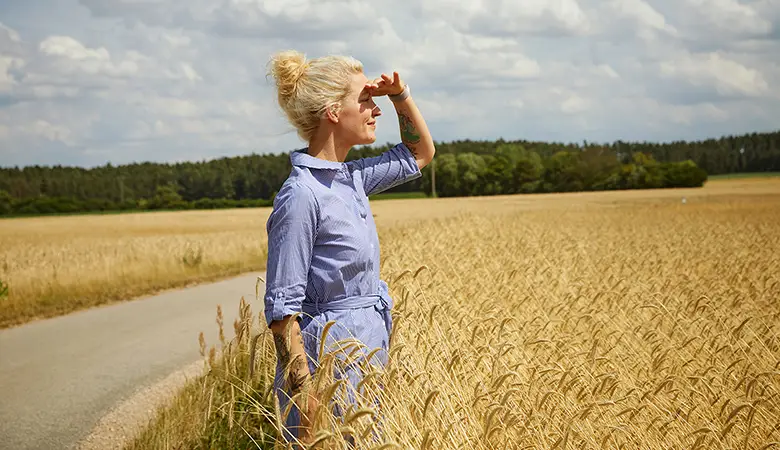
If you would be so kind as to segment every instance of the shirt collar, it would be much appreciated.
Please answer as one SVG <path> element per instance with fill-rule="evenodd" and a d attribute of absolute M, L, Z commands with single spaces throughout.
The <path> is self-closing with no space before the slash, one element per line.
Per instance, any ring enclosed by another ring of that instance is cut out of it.
<path fill-rule="evenodd" d="M 308 154 L 308 148 L 293 151 L 290 155 L 292 165 L 297 166 L 302 166 L 312 168 L 321 169 L 342 170 L 344 163 L 329 161 L 319 158 L 314 157 Z"/>

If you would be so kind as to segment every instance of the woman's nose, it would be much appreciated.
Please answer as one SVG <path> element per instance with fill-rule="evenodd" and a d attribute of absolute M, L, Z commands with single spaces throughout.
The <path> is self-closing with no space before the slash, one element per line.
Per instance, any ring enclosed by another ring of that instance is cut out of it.
<path fill-rule="evenodd" d="M 374 117 L 382 115 L 381 110 L 378 105 L 375 104 L 375 105 L 372 111 L 372 116 Z"/>

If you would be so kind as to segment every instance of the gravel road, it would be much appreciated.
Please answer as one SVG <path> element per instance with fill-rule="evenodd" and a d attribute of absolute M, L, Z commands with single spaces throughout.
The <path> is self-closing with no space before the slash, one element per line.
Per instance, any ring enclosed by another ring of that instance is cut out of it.
<path fill-rule="evenodd" d="M 225 334 L 228 339 L 234 335 L 233 326 L 241 296 L 251 304 L 254 316 L 263 311 L 263 304 L 255 298 L 256 278 L 265 274 L 257 272 L 214 283 L 190 287 L 136 300 L 96 308 L 0 331 L 0 449 L 70 449 L 84 447 L 84 441 L 88 436 L 92 442 L 104 442 L 101 446 L 112 447 L 106 443 L 117 436 L 95 436 L 94 430 L 102 429 L 99 434 L 116 430 L 116 417 L 147 417 L 128 410 L 149 411 L 151 403 L 165 395 L 164 389 L 181 385 L 184 375 L 196 375 L 199 355 L 198 334 L 203 330 L 208 347 L 218 342 L 216 319 L 216 305 L 222 305 Z M 124 429 L 132 429 L 128 423 L 123 423 Z M 261 295 L 265 286 L 260 283 Z"/>

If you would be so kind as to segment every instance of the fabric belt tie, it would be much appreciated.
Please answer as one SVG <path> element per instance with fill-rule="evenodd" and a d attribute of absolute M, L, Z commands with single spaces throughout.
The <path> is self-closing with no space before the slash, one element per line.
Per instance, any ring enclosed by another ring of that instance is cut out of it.
<path fill-rule="evenodd" d="M 332 311 L 343 311 L 364 308 L 373 306 L 384 318 L 388 336 L 390 335 L 392 326 L 391 311 L 393 305 L 393 301 L 386 290 L 386 286 L 383 282 L 379 294 L 349 297 L 337 300 L 331 300 L 327 302 L 312 304 L 303 303 L 302 308 L 302 312 L 307 315 L 313 317 L 325 312 Z"/>

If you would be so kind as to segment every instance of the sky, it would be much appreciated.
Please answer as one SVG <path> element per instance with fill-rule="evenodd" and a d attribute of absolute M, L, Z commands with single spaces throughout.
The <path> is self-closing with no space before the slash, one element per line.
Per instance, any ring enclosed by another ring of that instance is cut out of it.
<path fill-rule="evenodd" d="M 406 81 L 436 141 L 518 139 L 563 142 L 657 141 L 689 140 L 779 129 L 780 111 L 780 0 L 419 0 L 415 1 L 297 0 L 0 0 L 0 166 L 57 165 L 92 167 L 111 163 L 199 161 L 228 156 L 287 152 L 304 146 L 276 103 L 273 79 L 267 76 L 268 61 L 275 51 L 297 49 L 310 58 L 331 54 L 351 55 L 362 61 L 369 79 L 395 70 Z M 398 124 L 391 102 L 381 97 L 376 144 L 400 142 Z"/>

